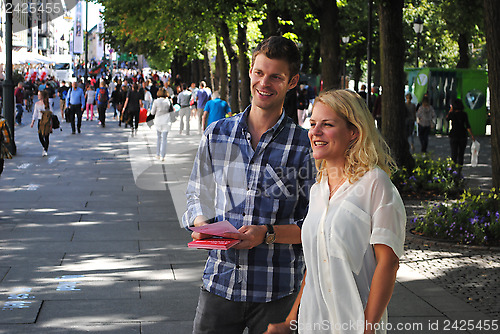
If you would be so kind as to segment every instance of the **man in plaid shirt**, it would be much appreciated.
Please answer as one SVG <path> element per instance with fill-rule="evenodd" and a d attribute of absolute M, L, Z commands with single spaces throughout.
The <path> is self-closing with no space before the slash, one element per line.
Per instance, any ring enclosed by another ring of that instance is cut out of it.
<path fill-rule="evenodd" d="M 252 104 L 243 113 L 212 123 L 207 129 L 200 143 L 187 190 L 187 210 L 182 219 L 184 227 L 197 226 L 219 221 L 227 220 L 241 232 L 227 236 L 240 239 L 240 243 L 227 251 L 210 250 L 203 276 L 203 282 L 194 323 L 193 333 L 242 333 L 247 326 L 250 333 L 264 333 L 268 324 L 284 321 L 294 301 L 303 277 L 304 267 L 300 236 L 302 221 L 307 211 L 310 186 L 314 183 L 315 169 L 306 130 L 296 125 L 282 110 L 286 92 L 295 87 L 299 79 L 300 54 L 295 44 L 287 38 L 273 36 L 265 40 L 254 50 L 250 72 L 252 95 Z M 201 239 L 208 236 L 193 232 L 192 239 Z"/>

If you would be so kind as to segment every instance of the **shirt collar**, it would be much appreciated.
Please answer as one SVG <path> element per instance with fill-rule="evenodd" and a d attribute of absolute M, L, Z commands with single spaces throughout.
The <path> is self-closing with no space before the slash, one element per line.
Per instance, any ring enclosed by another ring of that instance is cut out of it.
<path fill-rule="evenodd" d="M 275 134 L 277 133 L 285 126 L 286 122 L 286 117 L 284 109 L 282 109 L 282 113 L 281 113 L 280 117 L 274 126 L 267 130 L 266 133 L 269 132 Z M 245 110 L 240 120 L 240 125 L 243 131 L 247 131 L 248 133 L 248 124 L 247 120 L 250 112 L 251 106 L 250 104 Z"/>

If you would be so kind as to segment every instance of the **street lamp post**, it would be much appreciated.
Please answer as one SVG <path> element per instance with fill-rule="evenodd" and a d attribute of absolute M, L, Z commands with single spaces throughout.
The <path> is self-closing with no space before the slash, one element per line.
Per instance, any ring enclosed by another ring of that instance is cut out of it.
<path fill-rule="evenodd" d="M 348 82 L 346 86 L 346 71 L 347 53 L 347 44 L 349 41 L 349 36 L 343 36 L 342 39 L 342 41 L 345 45 L 345 49 L 344 53 L 345 53 L 344 59 L 343 74 L 343 89 L 349 88 L 348 87 Z"/>
<path fill-rule="evenodd" d="M 13 30 L 12 32 L 13 24 L 12 18 L 13 16 L 12 11 L 6 11 L 5 30 L 5 79 L 3 83 L 3 115 L 4 115 L 11 134 L 12 150 L 13 150 L 12 154 L 16 155 L 16 148 L 14 140 L 14 88 L 12 64 L 12 44 Z M 12 0 L 6 0 L 6 8 L 12 8 Z"/>
<path fill-rule="evenodd" d="M 413 24 L 413 28 L 416 34 L 417 34 L 417 38 L 416 57 L 416 68 L 420 67 L 419 66 L 419 59 L 418 55 L 419 49 L 419 44 L 420 34 L 422 33 L 423 29 L 423 21 L 419 15 L 414 21 Z"/>
<path fill-rule="evenodd" d="M 84 84 L 85 88 L 87 86 L 88 76 L 88 0 L 85 0 L 86 4 L 85 23 L 85 69 L 84 80 Z"/>
<path fill-rule="evenodd" d="M 372 65 L 372 52 L 371 48 L 372 42 L 372 20 L 373 4 L 373 0 L 368 0 L 368 21 L 367 44 L 367 92 L 366 101 L 369 109 L 371 110 L 372 106 L 371 91 L 371 87 Z"/>

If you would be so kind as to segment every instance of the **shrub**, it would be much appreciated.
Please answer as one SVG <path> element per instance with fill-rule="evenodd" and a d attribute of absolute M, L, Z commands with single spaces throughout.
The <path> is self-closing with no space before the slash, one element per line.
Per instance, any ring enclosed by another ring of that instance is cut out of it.
<path fill-rule="evenodd" d="M 402 194 L 402 195 L 413 194 L 431 193 L 435 195 L 439 195 L 457 196 L 464 188 L 464 180 L 460 172 L 460 166 L 456 164 L 449 158 L 444 159 L 440 158 L 434 159 L 425 154 L 415 154 L 415 167 L 410 171 L 406 167 L 402 167 L 392 174 L 392 181 Z"/>
<path fill-rule="evenodd" d="M 421 217 L 414 218 L 415 227 L 415 231 L 422 235 L 430 237 L 455 241 L 461 244 L 470 244 L 477 245 L 496 246 L 500 245 L 500 215 L 499 211 L 500 205 L 500 197 L 497 191 L 493 188 L 488 194 L 482 193 L 475 195 L 469 191 L 465 191 L 459 200 L 430 205 L 426 206 L 426 213 Z"/>

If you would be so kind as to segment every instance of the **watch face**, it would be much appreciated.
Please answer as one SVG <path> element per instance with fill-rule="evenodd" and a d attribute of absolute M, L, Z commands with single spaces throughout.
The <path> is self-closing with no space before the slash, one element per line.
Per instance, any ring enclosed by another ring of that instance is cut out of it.
<path fill-rule="evenodd" d="M 275 234 L 267 234 L 266 237 L 266 244 L 273 244 L 275 241 Z"/>

